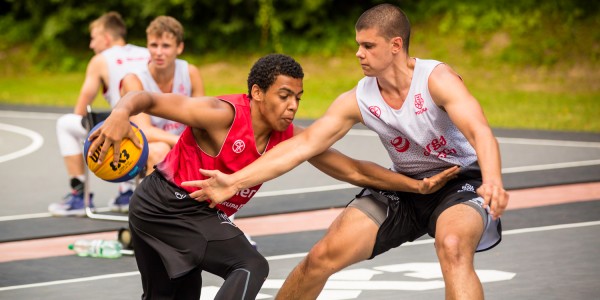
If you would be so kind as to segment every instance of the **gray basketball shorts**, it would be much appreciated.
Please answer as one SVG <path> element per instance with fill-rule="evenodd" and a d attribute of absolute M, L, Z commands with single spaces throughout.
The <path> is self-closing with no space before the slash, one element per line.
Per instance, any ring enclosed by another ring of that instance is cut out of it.
<path fill-rule="evenodd" d="M 436 193 L 426 195 L 404 192 L 384 191 L 373 189 L 365 189 L 348 204 L 349 207 L 354 207 L 360 210 L 376 223 L 379 227 L 375 244 L 371 258 L 376 256 L 409 241 L 413 241 L 425 234 L 435 237 L 435 230 L 437 219 L 443 211 L 457 204 L 463 204 L 472 207 L 481 215 L 484 226 L 484 231 L 477 248 L 477 252 L 491 249 L 501 241 L 501 220 L 493 220 L 488 209 L 483 209 L 483 199 L 476 194 L 476 190 L 482 182 L 478 179 L 460 177 L 451 181 Z"/>

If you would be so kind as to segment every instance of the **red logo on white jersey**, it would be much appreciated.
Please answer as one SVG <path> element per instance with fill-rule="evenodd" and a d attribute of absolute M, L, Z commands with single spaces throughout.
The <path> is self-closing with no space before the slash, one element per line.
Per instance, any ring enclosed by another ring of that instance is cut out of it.
<path fill-rule="evenodd" d="M 117 59 L 116 62 L 117 65 L 119 65 L 123 64 L 123 60 L 121 59 Z"/>
<path fill-rule="evenodd" d="M 452 148 L 445 148 L 443 147 L 447 145 L 447 142 L 444 136 L 440 136 L 439 140 L 435 138 L 426 146 L 424 153 L 425 156 L 429 156 L 429 155 L 437 153 L 437 157 L 440 158 L 445 158 L 450 155 L 454 154 L 458 154 L 457 153 L 456 149 Z"/>
<path fill-rule="evenodd" d="M 404 152 L 408 150 L 410 146 L 410 143 L 408 139 L 407 139 L 399 136 L 390 141 L 390 142 L 398 152 Z"/>
<path fill-rule="evenodd" d="M 185 88 L 183 84 L 180 84 L 178 90 L 179 94 L 185 95 Z"/>
<path fill-rule="evenodd" d="M 233 143 L 232 150 L 236 153 L 240 153 L 244 151 L 245 147 L 245 143 L 241 140 L 237 140 Z"/>
<path fill-rule="evenodd" d="M 415 99 L 414 103 L 416 110 L 415 114 L 416 113 L 418 115 L 423 113 L 427 111 L 429 109 L 426 107 L 424 107 L 424 100 L 421 95 L 420 93 L 415 95 Z"/>
<path fill-rule="evenodd" d="M 381 113 L 381 109 L 377 106 L 370 106 L 369 109 L 370 112 L 378 118 L 380 118 Z"/>

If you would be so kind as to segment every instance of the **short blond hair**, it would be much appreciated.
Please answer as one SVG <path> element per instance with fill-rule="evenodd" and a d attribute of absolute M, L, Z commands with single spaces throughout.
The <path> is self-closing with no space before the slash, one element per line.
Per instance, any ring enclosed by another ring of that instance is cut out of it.
<path fill-rule="evenodd" d="M 183 43 L 184 31 L 183 27 L 179 21 L 172 17 L 168 16 L 158 16 L 150 23 L 146 30 L 147 35 L 161 36 L 165 33 L 171 33 L 176 39 L 177 44 Z"/>
<path fill-rule="evenodd" d="M 92 31 L 93 28 L 100 28 L 105 31 L 109 33 L 113 38 L 118 39 L 120 38 L 124 40 L 126 39 L 127 31 L 125 23 L 121 16 L 118 12 L 111 11 L 102 15 L 97 19 L 91 22 L 89 26 L 89 30 Z"/>

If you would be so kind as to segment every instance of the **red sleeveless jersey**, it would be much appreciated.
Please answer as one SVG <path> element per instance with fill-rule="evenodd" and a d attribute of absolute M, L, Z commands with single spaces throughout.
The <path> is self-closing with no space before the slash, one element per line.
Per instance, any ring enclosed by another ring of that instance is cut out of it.
<path fill-rule="evenodd" d="M 199 189 L 195 187 L 182 187 L 181 182 L 203 179 L 207 178 L 199 173 L 199 169 L 218 170 L 227 174 L 233 173 L 250 164 L 261 156 L 257 149 L 252 128 L 252 121 L 250 109 L 250 99 L 244 94 L 220 96 L 218 98 L 233 105 L 235 109 L 234 119 L 228 134 L 217 156 L 211 156 L 200 149 L 193 136 L 192 128 L 187 127 L 181 135 L 178 141 L 162 162 L 157 165 L 157 170 L 168 180 L 190 193 Z M 230 199 L 216 206 L 228 215 L 232 215 L 246 204 L 256 193 L 261 184 L 240 191 Z M 293 123 L 283 132 L 273 131 L 269 139 L 265 152 L 279 143 L 293 136 Z"/>

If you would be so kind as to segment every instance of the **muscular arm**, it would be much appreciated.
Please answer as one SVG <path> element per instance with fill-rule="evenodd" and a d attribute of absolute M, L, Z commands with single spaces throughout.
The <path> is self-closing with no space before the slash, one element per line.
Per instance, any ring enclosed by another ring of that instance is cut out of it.
<path fill-rule="evenodd" d="M 87 111 L 87 106 L 91 104 L 94 100 L 98 93 L 103 83 L 102 80 L 102 72 L 107 68 L 106 63 L 104 57 L 100 54 L 96 54 L 90 61 L 86 69 L 86 73 L 85 77 L 84 82 L 80 90 L 76 105 L 74 109 L 74 113 L 82 116 L 86 115 Z"/>
<path fill-rule="evenodd" d="M 244 188 L 250 187 L 277 177 L 292 169 L 301 163 L 326 150 L 349 131 L 353 125 L 360 121 L 360 114 L 355 96 L 355 91 L 351 90 L 337 98 L 324 115 L 301 133 L 269 150 L 257 160 L 234 174 L 227 175 L 214 170 L 200 170 L 203 175 L 211 177 L 211 180 L 186 182 L 181 184 L 185 186 L 195 186 L 203 188 L 189 195 L 200 201 L 211 199 L 211 207 L 228 199 L 238 191 Z"/>
<path fill-rule="evenodd" d="M 151 121 L 151 116 L 145 113 L 140 113 L 131 117 L 130 120 L 137 125 L 144 133 L 149 143 L 150 142 L 164 142 L 168 144 L 172 147 L 178 140 L 179 136 L 168 132 L 154 126 Z M 121 82 L 121 88 L 120 92 L 122 97 L 130 91 L 143 91 L 143 85 L 139 79 L 135 74 L 127 74 Z"/>
<path fill-rule="evenodd" d="M 436 104 L 445 109 L 452 121 L 463 134 L 474 148 L 477 154 L 479 164 L 481 168 L 483 183 L 478 192 L 485 200 L 486 205 L 490 205 L 492 214 L 497 218 L 501 216 L 508 202 L 508 196 L 504 189 L 501 174 L 501 160 L 498 143 L 491 130 L 484 115 L 483 111 L 477 100 L 472 96 L 458 75 L 448 65 L 438 65 L 431 74 L 429 81 L 429 89 Z"/>
<path fill-rule="evenodd" d="M 457 166 L 448 169 L 434 176 L 420 180 L 413 179 L 402 174 L 397 173 L 369 161 L 357 160 L 351 158 L 343 154 L 332 148 L 310 159 L 309 162 L 323 172 L 336 179 L 348 182 L 357 186 L 366 187 L 370 187 L 385 190 L 391 190 L 425 194 L 433 193 L 443 186 L 449 180 L 455 178 L 459 171 Z"/>
<path fill-rule="evenodd" d="M 120 148 L 120 141 L 127 136 L 139 147 L 139 143 L 129 125 L 129 117 L 142 112 L 173 120 L 193 127 L 205 129 L 209 131 L 228 128 L 233 120 L 234 110 L 228 103 L 212 97 L 203 97 L 193 98 L 176 94 L 153 93 L 144 91 L 131 91 L 121 98 L 101 127 L 89 137 L 93 141 L 90 147 L 91 152 L 100 146 L 101 150 L 98 160 L 103 160 L 108 149 L 113 145 L 115 155 L 112 160 L 117 161 Z"/>

